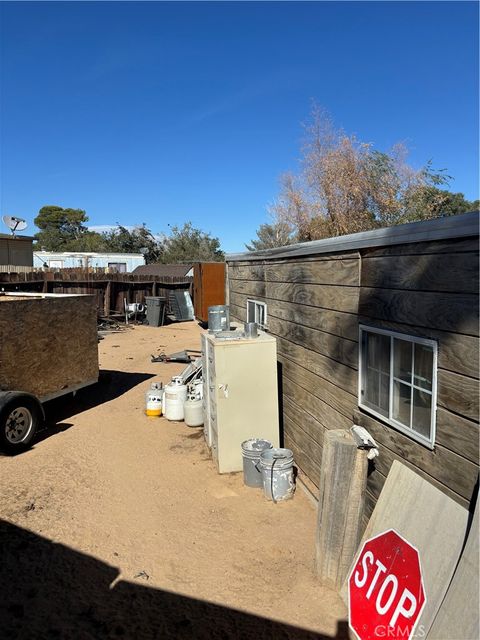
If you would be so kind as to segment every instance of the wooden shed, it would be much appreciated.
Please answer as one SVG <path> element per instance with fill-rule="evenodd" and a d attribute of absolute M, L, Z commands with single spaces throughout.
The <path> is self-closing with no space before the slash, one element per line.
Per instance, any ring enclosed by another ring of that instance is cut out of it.
<path fill-rule="evenodd" d="M 225 262 L 201 262 L 194 265 L 194 310 L 195 316 L 200 322 L 208 323 L 208 308 L 212 306 L 225 304 Z"/>
<path fill-rule="evenodd" d="M 33 251 L 32 247 L 34 238 L 29 236 L 14 236 L 0 233 L 0 265 L 5 268 L 6 266 L 10 270 L 14 271 L 17 266 L 30 267 L 33 265 Z"/>
<path fill-rule="evenodd" d="M 283 439 L 285 445 L 293 450 L 300 474 L 315 496 L 318 485 L 324 431 L 358 424 L 367 428 L 379 445 L 380 455 L 372 462 L 368 480 L 365 518 L 370 515 L 394 460 L 401 460 L 461 504 L 469 508 L 477 483 L 479 467 L 479 427 L 478 382 L 479 375 L 478 270 L 479 214 L 473 213 L 256 252 L 227 256 L 227 291 L 231 317 L 237 321 L 256 320 L 277 338 Z"/>

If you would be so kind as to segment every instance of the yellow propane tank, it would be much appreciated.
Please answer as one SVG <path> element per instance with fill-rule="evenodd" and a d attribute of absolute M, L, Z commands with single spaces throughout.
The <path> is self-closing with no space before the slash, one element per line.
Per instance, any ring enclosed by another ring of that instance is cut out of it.
<path fill-rule="evenodd" d="M 163 387 L 163 383 L 157 383 L 153 382 L 155 383 L 151 383 L 150 387 L 146 393 L 145 413 L 147 416 L 158 417 L 162 415 L 162 405 Z"/>

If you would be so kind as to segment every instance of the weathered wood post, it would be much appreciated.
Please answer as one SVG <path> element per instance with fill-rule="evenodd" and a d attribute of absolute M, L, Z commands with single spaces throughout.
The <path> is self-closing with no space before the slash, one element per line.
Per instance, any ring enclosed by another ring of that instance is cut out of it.
<path fill-rule="evenodd" d="M 361 539 L 362 518 L 368 466 L 367 451 L 358 448 L 351 434 L 344 430 L 325 430 L 320 475 L 318 513 L 316 542 L 316 571 L 322 585 L 338 590 L 341 588 Z"/>
<path fill-rule="evenodd" d="M 111 281 L 112 280 L 108 279 L 106 286 L 104 290 L 104 307 L 103 311 L 105 316 L 109 316 L 110 315 L 111 303 Z"/>

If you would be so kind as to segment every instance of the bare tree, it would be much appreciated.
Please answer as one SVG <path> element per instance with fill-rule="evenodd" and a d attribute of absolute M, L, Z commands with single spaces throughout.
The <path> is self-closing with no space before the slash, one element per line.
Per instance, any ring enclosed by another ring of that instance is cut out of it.
<path fill-rule="evenodd" d="M 447 181 L 447 177 L 441 173 L 434 173 L 429 163 L 417 171 L 407 163 L 407 150 L 405 145 L 399 143 L 388 154 L 374 149 L 371 143 L 362 142 L 334 126 L 330 116 L 323 110 L 314 104 L 309 124 L 305 125 L 305 138 L 302 150 L 301 172 L 298 176 L 289 173 L 282 176 L 280 194 L 270 210 L 277 222 L 283 222 L 293 227 L 300 242 L 336 235 L 341 235 L 412 220 L 438 216 L 439 203 L 432 193 L 427 191 Z"/>
<path fill-rule="evenodd" d="M 312 204 L 309 199 L 301 177 L 297 177 L 291 173 L 285 173 L 280 177 L 281 190 L 277 200 L 269 206 L 269 213 L 277 224 L 284 224 L 289 228 L 296 231 L 300 240 L 304 240 L 308 232 L 309 225 L 312 218 Z"/>

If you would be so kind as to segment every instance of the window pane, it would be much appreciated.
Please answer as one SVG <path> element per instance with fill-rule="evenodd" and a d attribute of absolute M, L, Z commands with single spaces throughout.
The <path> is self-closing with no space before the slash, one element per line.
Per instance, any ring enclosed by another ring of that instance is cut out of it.
<path fill-rule="evenodd" d="M 389 386 L 390 376 L 385 374 L 380 374 L 379 404 L 380 412 L 386 416 L 388 416 L 389 410 Z"/>
<path fill-rule="evenodd" d="M 385 416 L 388 417 L 389 401 L 390 337 L 384 335 L 365 332 L 362 335 L 362 357 L 365 364 L 363 384 L 363 396 L 362 401 L 368 406 Z"/>
<path fill-rule="evenodd" d="M 364 382 L 364 402 L 373 409 L 378 410 L 379 408 L 379 381 L 380 377 L 378 372 L 373 369 L 367 369 Z"/>
<path fill-rule="evenodd" d="M 375 407 L 379 404 L 379 376 L 378 372 L 373 369 L 367 369 L 366 386 L 366 398 L 369 403 Z"/>
<path fill-rule="evenodd" d="M 265 323 L 265 309 L 263 305 L 257 305 L 257 324 L 261 327 L 263 327 Z"/>
<path fill-rule="evenodd" d="M 384 373 L 389 375 L 390 371 L 390 337 L 385 335 L 370 333 L 365 333 L 367 357 L 366 356 L 367 366 L 368 367 L 374 368 Z"/>
<path fill-rule="evenodd" d="M 394 377 L 398 378 L 411 384 L 412 364 L 412 343 L 407 341 L 394 338 Z"/>
<path fill-rule="evenodd" d="M 426 389 L 431 390 L 432 386 L 433 358 L 433 348 L 419 344 L 415 344 L 415 350 L 414 365 L 415 371 L 414 380 L 414 384 Z"/>
<path fill-rule="evenodd" d="M 392 417 L 397 421 L 410 428 L 410 418 L 411 396 L 411 387 L 398 381 L 394 381 L 393 392 L 393 413 Z"/>
<path fill-rule="evenodd" d="M 430 439 L 431 421 L 431 394 L 415 389 L 414 388 L 413 395 L 414 406 L 413 411 L 413 429 L 420 434 Z"/>

